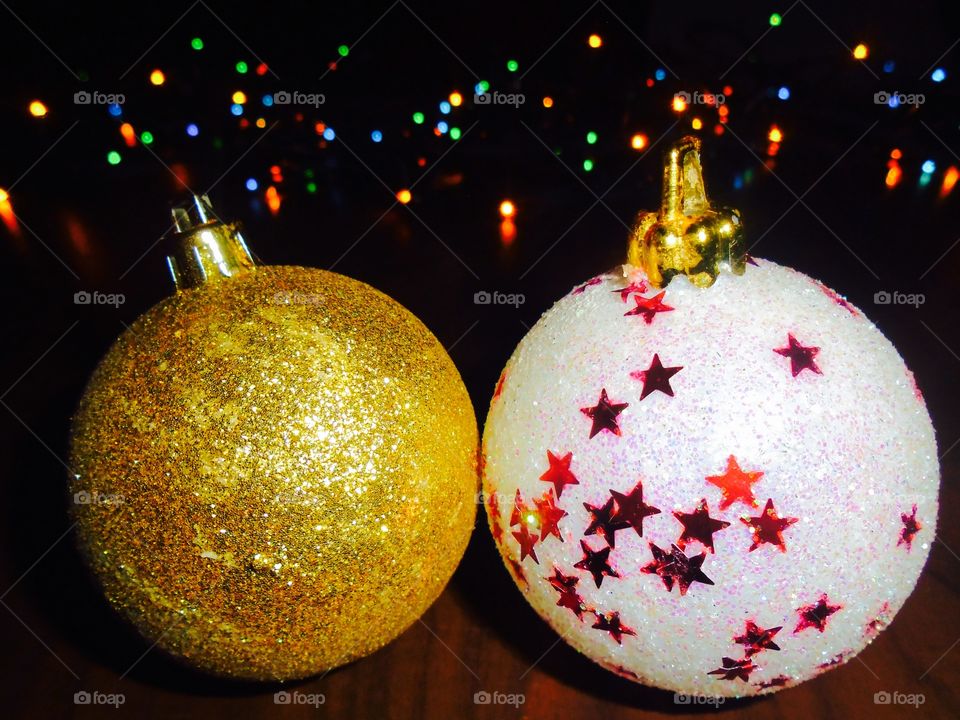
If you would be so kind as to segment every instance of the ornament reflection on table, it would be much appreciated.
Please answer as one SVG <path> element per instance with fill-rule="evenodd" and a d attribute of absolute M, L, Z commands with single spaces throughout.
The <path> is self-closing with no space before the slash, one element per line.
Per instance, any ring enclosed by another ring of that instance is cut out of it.
<path fill-rule="evenodd" d="M 688 137 L 675 144 L 665 159 L 663 204 L 659 214 L 641 213 L 628 247 L 628 263 L 579 286 L 547 312 L 519 345 L 497 383 L 483 435 L 484 489 L 490 527 L 509 571 L 527 599 L 565 640 L 599 664 L 630 679 L 682 693 L 733 697 L 768 692 L 797 684 L 852 658 L 888 624 L 914 588 L 934 538 L 939 472 L 934 432 L 920 392 L 896 349 L 861 312 L 829 288 L 794 270 L 747 256 L 739 213 L 711 208 L 703 188 L 697 139 Z"/>
<path fill-rule="evenodd" d="M 255 266 L 236 226 L 216 221 L 206 198 L 195 197 L 191 207 L 173 211 L 179 233 L 168 260 L 178 291 L 143 315 L 116 341 L 91 378 L 75 418 L 72 435 L 71 482 L 80 546 L 112 605 L 154 643 L 197 668 L 219 675 L 260 680 L 286 680 L 315 674 L 373 652 L 412 624 L 441 592 L 466 548 L 475 517 L 477 428 L 471 402 L 454 364 L 431 332 L 400 304 L 359 281 L 318 269 Z"/>

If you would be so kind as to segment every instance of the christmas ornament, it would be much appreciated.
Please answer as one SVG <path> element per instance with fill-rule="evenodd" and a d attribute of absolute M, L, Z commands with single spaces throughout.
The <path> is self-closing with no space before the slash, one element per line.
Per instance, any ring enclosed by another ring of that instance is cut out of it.
<path fill-rule="evenodd" d="M 663 206 L 658 214 L 642 213 L 630 241 L 627 264 L 580 285 L 545 314 L 520 344 L 500 377 L 484 431 L 484 492 L 490 527 L 510 573 L 532 606 L 574 647 L 619 675 L 681 693 L 721 696 L 754 695 L 797 684 L 854 657 L 894 617 L 916 584 L 934 537 L 939 470 L 933 429 L 920 392 L 895 348 L 859 310 L 824 285 L 792 269 L 747 257 L 739 213 L 710 206 L 702 183 L 698 140 L 686 137 L 671 149 L 665 161 Z"/>
<path fill-rule="evenodd" d="M 359 281 L 325 271 L 295 267 L 256 267 L 236 226 L 215 221 L 206 198 L 195 198 L 192 208 L 174 212 L 179 233 L 168 261 L 178 291 L 139 318 L 113 345 L 91 378 L 75 418 L 72 435 L 72 488 L 80 544 L 109 601 L 152 642 L 204 671 L 239 678 L 282 680 L 312 675 L 368 654 L 395 638 L 423 613 L 442 590 L 465 550 L 473 526 L 477 487 L 477 431 L 471 403 L 456 368 L 436 338 L 403 306 Z"/>

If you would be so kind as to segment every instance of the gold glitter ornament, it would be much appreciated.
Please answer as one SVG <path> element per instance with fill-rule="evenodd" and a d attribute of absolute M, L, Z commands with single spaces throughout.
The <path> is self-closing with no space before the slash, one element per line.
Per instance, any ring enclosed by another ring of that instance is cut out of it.
<path fill-rule="evenodd" d="M 74 420 L 71 442 L 71 487 L 80 546 L 111 604 L 152 642 L 197 668 L 219 675 L 256 680 L 287 680 L 316 674 L 372 653 L 402 633 L 440 594 L 462 556 L 473 527 L 477 487 L 477 429 L 471 401 L 453 362 L 428 328 L 397 302 L 359 281 L 326 271 L 296 267 L 255 267 L 237 227 L 214 220 L 207 199 L 197 197 L 191 209 L 175 211 L 178 244 L 167 259 L 178 291 L 143 315 L 116 341 L 92 376 Z"/>

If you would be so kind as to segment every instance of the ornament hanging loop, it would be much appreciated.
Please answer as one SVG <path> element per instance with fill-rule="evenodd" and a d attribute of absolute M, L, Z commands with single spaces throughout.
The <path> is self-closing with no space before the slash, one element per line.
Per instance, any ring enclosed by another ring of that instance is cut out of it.
<path fill-rule="evenodd" d="M 693 136 L 685 136 L 671 146 L 664 158 L 662 202 L 659 212 L 640 212 L 628 243 L 628 264 L 643 267 L 653 287 L 665 287 L 675 275 L 686 275 L 693 284 L 699 287 L 709 287 L 724 269 L 738 275 L 745 271 L 746 250 L 739 211 L 731 208 L 714 208 L 707 197 L 700 162 L 700 139 Z"/>
<path fill-rule="evenodd" d="M 252 270 L 256 266 L 236 223 L 223 223 L 215 214 L 209 199 L 206 195 L 192 195 L 188 202 L 173 208 L 172 213 L 176 230 L 171 249 L 168 253 L 166 260 L 177 291 L 227 279 Z"/>

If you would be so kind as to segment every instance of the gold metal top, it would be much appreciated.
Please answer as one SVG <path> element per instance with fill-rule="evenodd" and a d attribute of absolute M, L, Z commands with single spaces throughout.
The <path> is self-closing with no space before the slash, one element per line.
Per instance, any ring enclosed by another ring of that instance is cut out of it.
<path fill-rule="evenodd" d="M 700 139 L 693 136 L 686 136 L 671 146 L 664 159 L 662 204 L 659 212 L 640 212 L 628 243 L 628 263 L 643 268 L 654 287 L 664 287 L 675 275 L 684 274 L 697 287 L 710 287 L 723 269 L 739 275 L 745 271 L 746 251 L 739 211 L 731 208 L 716 208 L 711 205 L 706 195 L 700 162 Z"/>
<path fill-rule="evenodd" d="M 211 203 L 206 195 L 192 195 L 189 203 L 173 208 L 172 213 L 177 232 L 173 238 L 172 247 L 166 259 L 177 291 L 231 278 L 254 269 L 255 264 L 236 223 L 221 222 L 213 212 Z"/>

